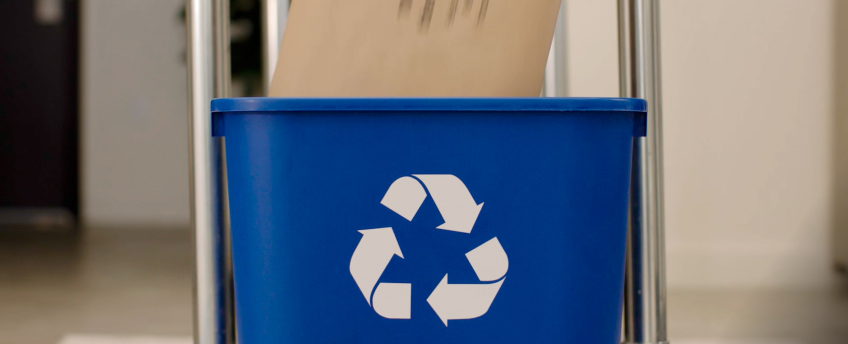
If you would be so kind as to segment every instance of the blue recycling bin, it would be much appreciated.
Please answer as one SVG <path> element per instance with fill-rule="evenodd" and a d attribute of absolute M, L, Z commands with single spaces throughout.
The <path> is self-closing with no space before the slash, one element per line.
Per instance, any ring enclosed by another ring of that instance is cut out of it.
<path fill-rule="evenodd" d="M 619 343 L 632 143 L 634 136 L 644 136 L 646 103 L 638 99 L 563 98 L 505 99 L 298 99 L 246 98 L 213 100 L 213 136 L 225 136 L 233 252 L 237 337 L 240 344 L 299 343 Z"/>

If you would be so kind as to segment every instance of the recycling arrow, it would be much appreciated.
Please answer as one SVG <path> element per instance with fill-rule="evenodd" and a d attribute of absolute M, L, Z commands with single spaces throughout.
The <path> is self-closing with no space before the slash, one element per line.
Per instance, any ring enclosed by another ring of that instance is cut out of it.
<path fill-rule="evenodd" d="M 385 206 L 403 217 L 409 221 L 411 221 L 428 195 L 422 185 L 415 179 L 411 177 L 403 177 L 396 180 L 389 188 L 381 202 Z"/>
<path fill-rule="evenodd" d="M 508 258 L 502 246 L 497 238 L 494 238 L 479 246 L 465 255 L 472 266 L 480 281 L 489 282 L 495 281 L 505 276 L 509 266 Z"/>
<path fill-rule="evenodd" d="M 428 298 L 428 302 L 446 326 L 448 326 L 448 320 L 472 319 L 481 316 L 487 312 L 505 279 L 505 275 L 508 269 L 508 258 L 498 239 L 494 238 L 465 254 L 478 277 L 482 281 L 493 281 L 501 279 L 497 282 L 488 284 L 448 284 L 448 274 L 444 277 Z"/>
<path fill-rule="evenodd" d="M 464 183 L 454 175 L 442 174 L 435 175 L 415 174 L 411 177 L 402 177 L 394 181 L 380 203 L 409 221 L 413 219 L 429 193 L 446 223 L 436 228 L 467 234 L 471 232 L 481 211 L 483 203 L 477 204 Z M 496 236 L 465 254 L 480 282 L 493 282 L 474 284 L 449 284 L 447 273 L 426 300 L 447 327 L 449 320 L 456 320 L 477 318 L 487 313 L 502 285 L 509 267 L 508 257 Z M 404 258 L 391 227 L 359 231 L 363 236 L 351 257 L 350 272 L 369 305 L 382 317 L 390 319 L 411 319 L 412 284 L 408 283 L 378 283 L 382 274 L 394 255 Z"/>
<path fill-rule="evenodd" d="M 376 312 L 384 318 L 393 319 L 411 319 L 411 284 L 407 283 L 389 283 L 383 282 L 378 285 L 373 298 L 373 307 Z"/>
<path fill-rule="evenodd" d="M 427 301 L 445 325 L 448 326 L 448 320 L 472 319 L 484 315 L 489 309 L 505 279 L 505 278 L 497 282 L 488 284 L 448 284 L 448 275 L 446 274 L 439 284 L 427 299 Z"/>
<path fill-rule="evenodd" d="M 371 306 L 371 292 L 394 255 L 404 258 L 392 228 L 391 227 L 358 231 L 363 234 L 363 236 L 356 248 L 350 262 L 350 273 L 366 299 Z"/>
<path fill-rule="evenodd" d="M 434 200 L 445 222 L 436 228 L 440 229 L 465 233 L 471 232 L 484 203 L 477 204 L 474 200 L 464 183 L 460 179 L 453 175 L 412 175 L 424 183 Z"/>
<path fill-rule="evenodd" d="M 466 186 L 460 179 L 453 175 L 428 175 L 418 174 L 413 176 L 422 182 L 426 187 L 445 221 L 445 223 L 436 228 L 440 229 L 464 233 L 471 233 L 484 203 L 477 204 L 474 200 Z M 410 177 L 401 177 L 392 184 L 382 200 L 382 204 L 408 220 L 411 221 L 426 198 L 426 193 L 418 181 Z"/>

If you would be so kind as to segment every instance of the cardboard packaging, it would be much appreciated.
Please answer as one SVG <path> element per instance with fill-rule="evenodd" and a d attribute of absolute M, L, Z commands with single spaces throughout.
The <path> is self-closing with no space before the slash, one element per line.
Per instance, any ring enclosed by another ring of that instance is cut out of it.
<path fill-rule="evenodd" d="M 546 62 L 561 0 L 293 0 L 276 70 L 269 93 L 270 97 L 536 97 L 540 94 Z"/>

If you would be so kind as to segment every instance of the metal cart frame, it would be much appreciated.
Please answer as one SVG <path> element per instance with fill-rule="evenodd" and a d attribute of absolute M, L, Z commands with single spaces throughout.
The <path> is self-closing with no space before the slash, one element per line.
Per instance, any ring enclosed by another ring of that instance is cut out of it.
<path fill-rule="evenodd" d="M 194 304 L 194 341 L 198 344 L 235 344 L 235 320 L 233 308 L 232 274 L 224 145 L 223 138 L 212 138 L 211 131 L 210 103 L 212 99 L 230 97 L 229 0 L 186 0 L 188 56 L 190 161 L 191 181 L 191 220 L 195 246 Z M 667 344 L 664 238 L 663 182 L 659 0 L 618 0 L 620 81 L 620 96 L 646 99 L 649 105 L 647 137 L 634 140 L 625 296 L 623 342 L 637 344 Z M 289 6 L 289 0 L 262 0 L 264 76 L 267 87 L 271 80 Z M 562 95 L 566 75 L 562 69 L 565 51 L 562 24 L 564 17 L 561 12 L 549 66 L 546 95 Z"/>

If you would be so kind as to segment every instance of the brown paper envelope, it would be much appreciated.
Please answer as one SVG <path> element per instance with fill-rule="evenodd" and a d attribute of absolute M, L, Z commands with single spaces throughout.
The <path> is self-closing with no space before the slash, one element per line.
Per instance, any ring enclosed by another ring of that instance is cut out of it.
<path fill-rule="evenodd" d="M 269 93 L 273 97 L 534 97 L 539 95 L 550 45 L 561 0 L 293 0 L 276 70 Z"/>

